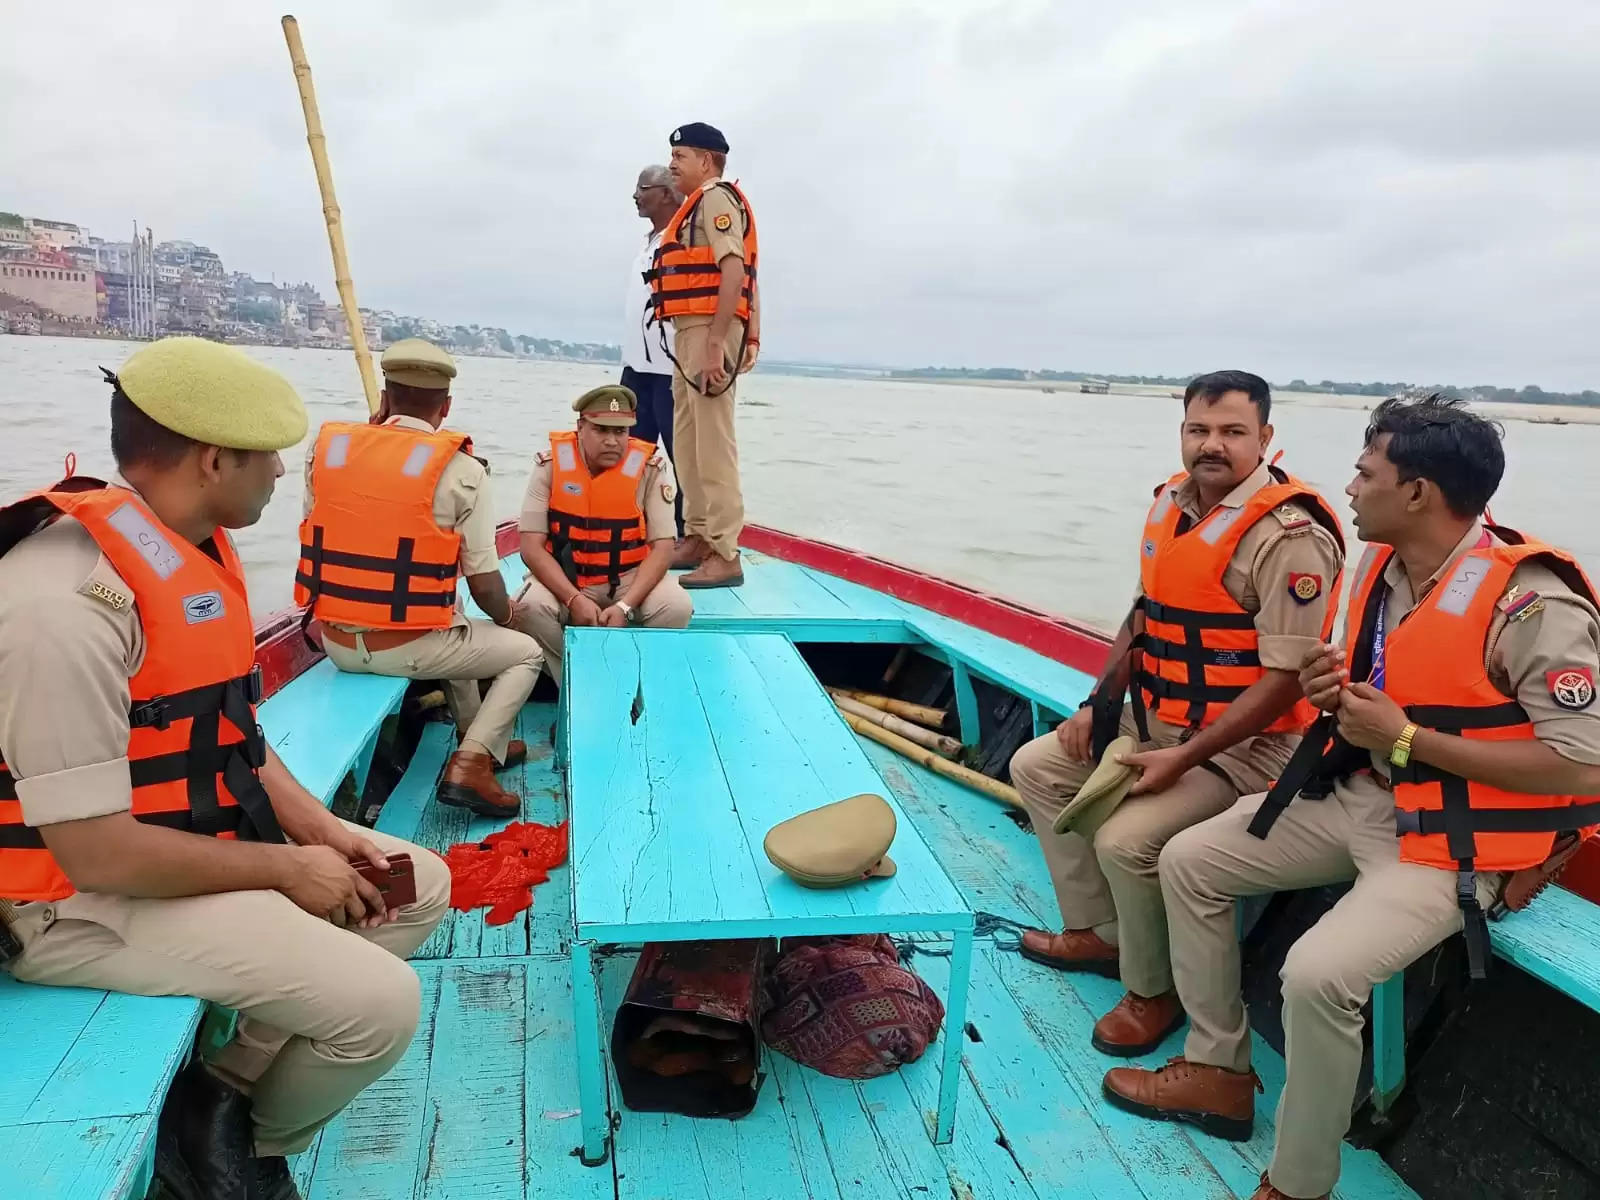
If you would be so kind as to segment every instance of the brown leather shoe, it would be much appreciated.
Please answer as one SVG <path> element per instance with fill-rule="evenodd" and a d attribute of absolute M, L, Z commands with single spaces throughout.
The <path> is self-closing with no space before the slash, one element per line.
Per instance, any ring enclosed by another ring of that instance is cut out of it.
<path fill-rule="evenodd" d="M 1583 841 L 1576 832 L 1567 832 L 1557 838 L 1548 857 L 1539 865 L 1512 872 L 1505 881 L 1498 902 L 1492 907 L 1490 916 L 1498 917 L 1509 911 L 1513 912 L 1525 909 L 1551 883 L 1556 881 L 1582 847 Z"/>
<path fill-rule="evenodd" d="M 1185 1015 L 1175 991 L 1148 998 L 1129 991 L 1116 1006 L 1096 1023 L 1091 1040 L 1094 1047 L 1103 1053 L 1123 1057 L 1135 1057 L 1155 1051 L 1165 1038 L 1184 1023 Z"/>
<path fill-rule="evenodd" d="M 1254 1094 L 1264 1090 L 1254 1071 L 1236 1072 L 1213 1066 L 1189 1062 L 1180 1055 L 1160 1069 L 1115 1068 L 1107 1072 L 1102 1086 L 1105 1097 L 1111 1104 L 1126 1111 L 1157 1119 L 1192 1123 L 1211 1135 L 1235 1141 L 1248 1140 L 1252 1133 Z"/>
<path fill-rule="evenodd" d="M 1028 930 L 1022 935 L 1019 951 L 1025 958 L 1059 970 L 1088 972 L 1112 978 L 1119 976 L 1119 948 L 1106 942 L 1091 930 L 1085 929 L 1052 934 L 1042 930 Z"/>
<path fill-rule="evenodd" d="M 697 567 L 710 552 L 710 547 L 706 541 L 698 535 L 691 535 L 675 542 L 671 569 L 687 569 Z"/>
<path fill-rule="evenodd" d="M 517 816 L 520 809 L 520 797 L 500 787 L 494 777 L 494 760 L 487 754 L 458 751 L 451 755 L 435 793 L 439 802 L 449 806 L 464 807 L 483 816 L 510 818 Z"/>
<path fill-rule="evenodd" d="M 723 558 L 720 554 L 708 552 L 698 567 L 688 574 L 680 577 L 679 582 L 682 587 L 690 589 L 702 589 L 741 586 L 744 580 L 740 557 L 737 551 L 732 558 Z"/>
<path fill-rule="evenodd" d="M 1263 1172 L 1259 1189 L 1252 1195 L 1251 1200 L 1330 1200 L 1331 1193 L 1325 1193 L 1315 1198 L 1300 1198 L 1292 1197 L 1273 1186 L 1270 1181 L 1267 1172 Z"/>
<path fill-rule="evenodd" d="M 525 741 L 518 739 L 513 739 L 508 743 L 506 752 L 503 761 L 497 763 L 497 770 L 503 770 L 523 764 L 527 758 L 527 747 Z"/>

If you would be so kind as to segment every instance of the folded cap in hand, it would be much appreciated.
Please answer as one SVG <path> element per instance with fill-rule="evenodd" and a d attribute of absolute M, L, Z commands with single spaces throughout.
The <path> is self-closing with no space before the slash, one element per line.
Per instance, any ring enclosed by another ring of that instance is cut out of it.
<path fill-rule="evenodd" d="M 1121 736 L 1112 741 L 1094 770 L 1075 796 L 1057 815 L 1053 827 L 1057 834 L 1075 832 L 1090 839 L 1123 800 L 1140 773 L 1138 768 L 1117 762 L 1118 757 L 1134 754 L 1139 747 L 1132 736 Z"/>

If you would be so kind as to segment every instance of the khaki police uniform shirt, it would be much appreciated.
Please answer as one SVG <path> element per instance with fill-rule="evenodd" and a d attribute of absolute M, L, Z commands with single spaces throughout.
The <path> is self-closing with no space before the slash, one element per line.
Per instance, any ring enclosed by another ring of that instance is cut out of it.
<path fill-rule="evenodd" d="M 744 259 L 744 237 L 747 231 L 747 218 L 740 204 L 728 188 L 718 186 L 720 178 L 708 182 L 702 186 L 703 198 L 696 212 L 689 239 L 684 244 L 691 246 L 710 246 L 717 262 L 731 255 Z M 683 315 L 673 319 L 677 330 L 712 323 L 711 315 Z M 725 218 L 726 229 L 718 227 L 719 219 Z"/>
<path fill-rule="evenodd" d="M 641 475 L 636 497 L 645 518 L 647 540 L 653 542 L 676 539 L 676 520 L 673 502 L 676 496 L 675 482 L 664 458 L 658 454 L 651 457 Z M 547 533 L 549 501 L 553 476 L 551 452 L 547 449 L 537 452 L 526 490 L 519 519 L 519 528 L 522 532 Z"/>
<path fill-rule="evenodd" d="M 132 590 L 79 521 L 64 516 L 18 544 L 0 560 L 0 751 L 14 777 L 24 820 L 34 826 L 102 816 L 131 809 L 132 794 L 128 763 L 130 679 L 144 665 L 145 641 Z"/>
<path fill-rule="evenodd" d="M 1298 672 L 1308 651 L 1321 643 L 1329 606 L 1338 600 L 1332 581 L 1343 565 L 1343 554 L 1337 542 L 1302 503 L 1290 501 L 1257 520 L 1241 537 L 1222 575 L 1223 588 L 1245 611 L 1253 613 L 1261 663 L 1264 668 Z M 1214 762 L 1236 781 L 1277 776 L 1299 742 L 1299 734 L 1260 734 L 1214 756 Z M 1217 507 L 1238 508 L 1273 480 L 1265 462 L 1222 499 Z M 1209 514 L 1201 511 L 1197 484 L 1190 478 L 1171 489 L 1175 504 L 1196 523 Z M 1320 590 L 1310 601 L 1301 602 L 1290 589 L 1290 576 L 1313 575 L 1320 581 Z M 1181 730 L 1149 715 L 1153 743 L 1163 747 L 1177 743 Z"/>
<path fill-rule="evenodd" d="M 495 573 L 499 570 L 500 557 L 496 548 L 496 522 L 486 465 L 468 453 L 457 453 L 445 467 L 437 483 L 433 500 L 433 518 L 441 529 L 460 532 L 462 539 L 459 558 L 461 573 L 465 576 Z M 309 516 L 315 501 L 313 471 L 317 440 L 314 436 L 308 444 L 304 470 L 305 480 L 303 514 Z M 437 432 L 429 422 L 401 414 L 391 417 L 385 424 L 428 433 Z M 463 625 L 468 622 L 458 600 L 453 623 Z M 342 630 L 355 627 L 341 625 Z"/>
<path fill-rule="evenodd" d="M 1590 602 L 1572 591 L 1549 567 L 1535 562 L 1519 565 L 1511 575 L 1507 594 L 1500 599 L 1481 652 L 1490 682 L 1509 699 L 1514 699 L 1527 712 L 1537 737 L 1566 758 L 1586 764 L 1600 764 L 1600 704 L 1595 697 L 1595 682 L 1600 680 L 1600 614 Z M 1453 575 L 1458 558 L 1476 546 L 1483 533 L 1483 525 L 1475 523 L 1443 564 L 1425 583 L 1419 596 L 1414 595 L 1409 578 L 1397 556 L 1386 566 L 1384 580 L 1389 588 L 1385 612 L 1386 627 L 1391 630 L 1442 581 Z M 1590 684 L 1584 704 L 1582 692 L 1563 689 L 1558 700 L 1555 681 L 1568 672 L 1586 673 Z M 1352 790 L 1381 790 L 1368 776 L 1356 775 L 1341 785 Z M 1387 777 L 1387 754 L 1372 754 L 1375 769 Z M 1353 610 L 1346 614 L 1346 645 L 1351 625 L 1360 619 Z M 1538 594 L 1532 601 L 1524 599 L 1530 591 Z"/>

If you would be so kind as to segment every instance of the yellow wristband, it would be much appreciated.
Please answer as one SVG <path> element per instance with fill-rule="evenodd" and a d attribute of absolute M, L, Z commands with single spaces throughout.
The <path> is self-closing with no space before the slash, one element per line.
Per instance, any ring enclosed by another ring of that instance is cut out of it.
<path fill-rule="evenodd" d="M 1413 740 L 1418 730 L 1416 724 L 1408 723 L 1392 747 L 1388 757 L 1391 764 L 1398 767 L 1403 767 L 1408 764 Z"/>

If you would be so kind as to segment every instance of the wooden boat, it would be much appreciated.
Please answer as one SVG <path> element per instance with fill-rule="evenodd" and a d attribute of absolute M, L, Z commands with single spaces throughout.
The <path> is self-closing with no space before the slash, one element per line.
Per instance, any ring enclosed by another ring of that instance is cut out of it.
<path fill-rule="evenodd" d="M 1120 997 L 1116 981 L 1059 974 L 1022 961 L 1002 924 L 980 919 L 964 1021 L 942 1036 L 960 1039 L 954 1139 L 938 1145 L 930 1136 L 944 1042 L 893 1075 L 857 1083 L 825 1077 L 769 1052 L 756 1109 L 734 1122 L 634 1112 L 617 1106 L 605 1165 L 582 1165 L 570 948 L 573 869 L 564 866 L 536 890 L 534 907 L 507 925 L 488 926 L 481 911 L 451 914 L 414 961 L 423 985 L 422 1027 L 403 1062 L 326 1128 L 295 1168 L 307 1197 L 533 1197 L 698 1200 L 875 1197 L 1215 1197 L 1250 1194 L 1272 1149 L 1274 1099 L 1284 1073 L 1268 984 L 1297 911 L 1267 907 L 1247 942 L 1258 1029 L 1255 1064 L 1265 1084 L 1253 1140 L 1237 1144 L 1123 1114 L 1100 1101 L 1100 1078 L 1110 1062 L 1089 1048 L 1090 1025 Z M 692 630 L 644 636 L 711 641 L 783 634 L 821 680 L 947 708 L 975 767 L 999 777 L 1013 747 L 1077 707 L 1107 651 L 1102 632 L 1004 598 L 817 541 L 751 526 L 743 588 L 699 594 Z M 155 1122 L 168 1084 L 197 1041 L 224 1035 L 196 1002 L 24 986 L 0 976 L 0 1154 L 8 1197 L 141 1197 L 149 1180 Z M 302 643 L 295 613 L 265 621 L 258 642 L 268 695 L 261 717 L 270 739 L 308 787 L 332 797 L 347 776 L 367 784 L 362 803 L 381 828 L 437 849 L 486 834 L 495 824 L 433 803 L 432 788 L 450 744 L 450 726 L 400 700 L 406 683 L 340 674 Z M 1053 893 L 1033 835 L 1008 807 L 858 738 L 878 782 L 975 912 L 1034 927 L 1058 923 Z M 1499 953 L 1573 996 L 1584 987 L 1568 952 L 1595 933 L 1592 904 L 1575 893 L 1555 890 L 1496 932 Z M 1383 1098 L 1390 1120 L 1373 1122 L 1369 1098 L 1357 1129 L 1388 1135 L 1387 1153 L 1418 1186 L 1415 1192 L 1377 1151 L 1347 1144 L 1338 1197 L 1361 1200 L 1431 1194 L 1428 1148 L 1405 1141 L 1404 1109 Z M 527 765 L 509 774 L 529 820 L 553 822 L 566 815 L 566 790 L 591 751 L 577 744 L 560 766 L 550 741 L 558 707 L 537 691 L 517 731 L 533 747 Z M 632 955 L 601 956 L 600 1040 L 605 1042 Z M 951 982 L 944 943 L 925 940 L 912 965 L 940 992 Z M 759 680 L 736 700 L 740 710 L 787 702 L 777 680 Z M 1425 1032 L 1443 1003 L 1414 973 L 1412 1006 Z M 521 580 L 514 527 L 500 531 L 507 579 Z M 1586 862 L 1568 880 L 1593 896 L 1599 874 Z M 707 693 L 686 720 L 716 721 Z M 1180 1034 L 1145 1062 L 1181 1052 Z M 1397 1015 L 1395 988 L 1375 1007 Z M 1406 1093 L 1430 1093 L 1425 1071 Z M 1373 1057 L 1395 1059 L 1393 1036 Z M 1450 1039 L 1430 1031 L 1432 1054 Z"/>

